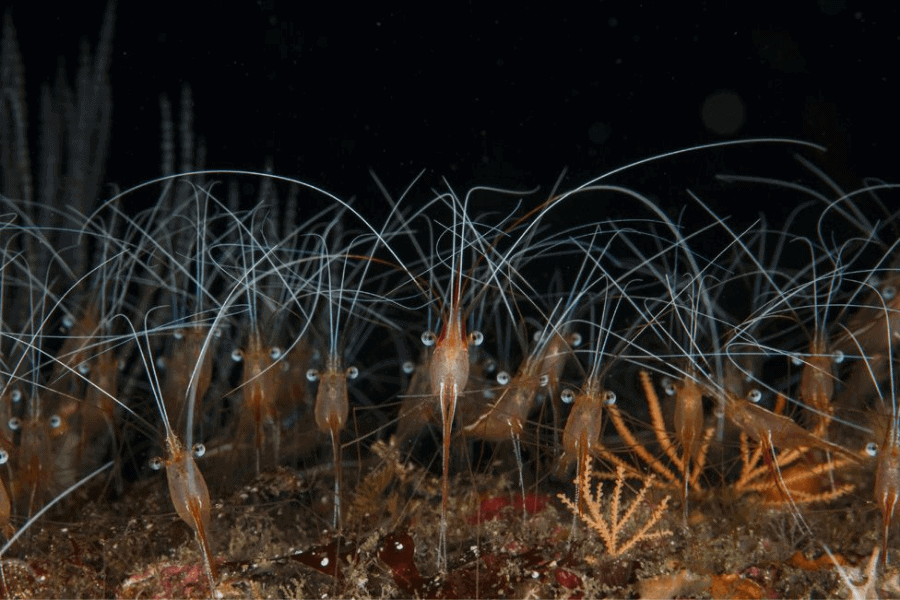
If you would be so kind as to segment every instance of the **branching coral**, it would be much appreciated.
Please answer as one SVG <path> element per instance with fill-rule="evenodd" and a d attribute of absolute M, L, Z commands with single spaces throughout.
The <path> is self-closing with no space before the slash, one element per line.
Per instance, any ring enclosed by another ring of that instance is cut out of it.
<path fill-rule="evenodd" d="M 574 513 L 585 521 L 602 539 L 610 556 L 619 556 L 626 553 L 640 542 L 658 539 L 673 534 L 668 530 L 651 531 L 666 514 L 666 510 L 671 497 L 667 496 L 655 505 L 644 523 L 638 524 L 638 510 L 646 508 L 645 495 L 653 487 L 654 475 L 647 476 L 644 480 L 644 484 L 630 504 L 623 512 L 622 508 L 622 494 L 627 473 L 623 467 L 617 467 L 614 490 L 607 510 L 603 503 L 602 480 L 594 477 L 591 461 L 589 458 L 582 475 L 575 478 L 578 498 L 574 502 L 563 494 L 558 495 L 559 499 Z M 577 507 L 581 499 L 588 509 L 587 515 Z"/>

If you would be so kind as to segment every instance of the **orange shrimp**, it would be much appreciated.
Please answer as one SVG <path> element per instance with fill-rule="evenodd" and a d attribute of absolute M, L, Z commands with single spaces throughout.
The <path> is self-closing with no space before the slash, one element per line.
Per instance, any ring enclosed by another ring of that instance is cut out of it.
<path fill-rule="evenodd" d="M 900 496 L 900 437 L 898 431 L 896 418 L 892 418 L 892 422 L 888 434 L 877 453 L 877 458 L 873 494 L 876 502 L 881 510 L 883 519 L 882 554 L 884 567 L 888 565 L 888 539 Z M 876 446 L 873 442 L 868 449 L 870 455 L 876 454 Z"/>
<path fill-rule="evenodd" d="M 665 390 L 675 396 L 674 425 L 676 437 L 681 446 L 682 454 L 681 461 L 684 470 L 683 477 L 682 497 L 683 501 L 683 521 L 687 524 L 689 511 L 688 496 L 692 476 L 691 469 L 693 464 L 698 470 L 702 467 L 696 463 L 701 459 L 700 453 L 706 436 L 702 397 L 703 393 L 701 387 L 693 375 L 688 375 Z"/>
<path fill-rule="evenodd" d="M 840 454 L 859 462 L 859 455 L 839 445 L 826 441 L 816 434 L 805 429 L 789 417 L 776 413 L 758 405 L 760 394 L 759 390 L 751 390 L 747 399 L 739 399 L 725 394 L 724 403 L 728 420 L 756 442 L 769 446 L 770 451 L 772 447 L 793 448 L 816 448 Z"/>
<path fill-rule="evenodd" d="M 458 307 L 459 301 L 458 289 L 454 294 L 449 313 L 445 313 L 443 329 L 435 344 L 431 359 L 430 374 L 432 393 L 439 399 L 443 432 L 442 512 L 439 545 L 439 569 L 447 571 L 447 530 L 449 487 L 449 468 L 451 436 L 458 398 L 466 386 L 469 374 L 469 345 L 462 320 L 462 314 Z"/>
<path fill-rule="evenodd" d="M 506 381 L 498 399 L 494 402 L 473 422 L 463 427 L 461 432 L 465 436 L 493 442 L 511 440 L 517 464 L 521 494 L 525 497 L 524 470 L 521 447 L 521 438 L 529 415 L 536 406 L 539 392 L 550 385 L 551 377 L 556 386 L 568 353 L 563 350 L 568 347 L 566 340 L 550 325 L 535 335 L 536 346 L 522 362 L 515 375 L 510 381 Z M 504 384 L 500 377 L 508 378 L 508 373 L 502 372 L 498 376 L 498 383 Z M 548 393 L 552 397 L 554 387 Z"/>
<path fill-rule="evenodd" d="M 211 501 L 206 482 L 194 459 L 205 454 L 205 447 L 199 443 L 192 445 L 190 450 L 177 436 L 170 422 L 155 368 L 149 359 L 150 351 L 149 340 L 145 349 L 138 338 L 138 334 L 134 332 L 141 360 L 149 377 L 151 390 L 164 430 L 166 457 L 152 459 L 150 465 L 155 471 L 165 467 L 170 497 L 177 514 L 194 532 L 198 542 L 211 595 L 216 596 L 217 571 L 209 539 Z M 189 445 L 193 434 L 189 419 L 186 428 L 186 437 Z M 189 404 L 188 415 L 194 410 Z"/>
<path fill-rule="evenodd" d="M 273 364 L 282 356 L 278 347 L 266 348 L 263 344 L 259 330 L 255 328 L 250 333 L 244 350 L 235 350 L 232 354 L 232 359 L 243 363 L 243 382 L 240 387 L 243 397 L 237 431 L 237 437 L 242 442 L 250 433 L 253 441 L 255 472 L 259 474 L 265 450 L 271 446 L 273 460 L 277 462 L 280 445 L 280 426 L 275 404 L 277 384 L 277 378 L 281 371 Z"/>
<path fill-rule="evenodd" d="M 334 494 L 334 511 L 333 526 L 336 531 L 340 531 L 342 527 L 341 512 L 342 459 L 341 454 L 340 434 L 347 422 L 349 414 L 349 402 L 347 384 L 347 379 L 355 379 L 358 375 L 358 370 L 355 366 L 344 369 L 339 356 L 331 353 L 322 372 L 311 368 L 308 375 L 309 381 L 318 381 L 318 385 L 314 415 L 319 430 L 330 435 L 335 469 Z"/>
<path fill-rule="evenodd" d="M 167 458 L 160 463 L 155 462 L 150 465 L 157 469 L 164 465 L 171 499 L 178 516 L 193 529 L 197 538 L 204 561 L 205 570 L 211 593 L 215 594 L 217 575 L 216 567 L 208 537 L 211 501 L 206 483 L 195 461 L 195 457 L 202 456 L 204 449 L 202 445 L 196 444 L 189 453 L 173 431 L 169 430 L 166 435 Z"/>
<path fill-rule="evenodd" d="M 210 336 L 210 328 L 198 322 L 186 326 L 176 328 L 172 334 L 172 342 L 164 360 L 166 367 L 166 377 L 163 389 L 163 396 L 170 414 L 179 415 L 175 422 L 176 427 L 183 427 L 187 420 L 184 412 L 185 402 L 185 391 L 190 389 L 197 396 L 193 401 L 186 404 L 193 404 L 192 422 L 199 422 L 203 407 L 202 401 L 211 384 L 216 335 Z M 200 360 L 204 345 L 209 338 L 210 347 Z M 192 377 L 196 383 L 191 388 Z"/>
<path fill-rule="evenodd" d="M 809 356 L 804 358 L 799 389 L 800 400 L 811 407 L 811 411 L 816 422 L 814 429 L 819 435 L 824 435 L 834 416 L 834 407 L 832 403 L 835 377 L 834 372 L 834 364 L 843 361 L 843 353 L 831 354 L 827 352 L 826 343 L 823 335 L 816 334 L 810 344 Z"/>
<path fill-rule="evenodd" d="M 572 405 L 562 436 L 562 451 L 557 468 L 557 473 L 561 476 L 568 470 L 573 460 L 576 460 L 578 481 L 584 481 L 589 456 L 601 450 L 602 420 L 603 408 L 616 402 L 616 394 L 604 388 L 598 379 L 590 377 L 582 390 L 578 395 L 569 390 L 562 390 L 562 402 Z M 576 504 L 581 513 L 583 499 L 579 498 Z"/>

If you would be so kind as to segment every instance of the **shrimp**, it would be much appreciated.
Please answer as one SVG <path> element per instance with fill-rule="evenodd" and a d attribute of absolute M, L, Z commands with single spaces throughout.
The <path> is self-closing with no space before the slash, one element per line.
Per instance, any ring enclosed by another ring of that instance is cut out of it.
<path fill-rule="evenodd" d="M 165 468 L 170 498 L 178 515 L 194 532 L 198 542 L 203 560 L 204 568 L 211 594 L 216 595 L 217 571 L 209 539 L 211 501 L 205 479 L 194 460 L 205 454 L 205 447 L 200 443 L 192 445 L 190 451 L 176 434 L 169 420 L 156 371 L 148 357 L 149 347 L 145 350 L 141 345 L 135 331 L 134 335 L 143 364 L 150 377 L 151 388 L 158 411 L 164 427 L 166 457 L 151 459 L 151 467 L 155 470 Z M 186 430 L 186 438 L 190 444 L 192 435 L 190 420 Z M 189 405 L 189 414 L 194 408 Z"/>

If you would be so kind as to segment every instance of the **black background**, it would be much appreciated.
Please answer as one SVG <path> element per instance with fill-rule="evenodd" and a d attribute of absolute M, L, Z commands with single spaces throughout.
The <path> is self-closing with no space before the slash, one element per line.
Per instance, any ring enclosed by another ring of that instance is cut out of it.
<path fill-rule="evenodd" d="M 422 169 L 444 177 L 458 190 L 477 184 L 549 189 L 565 168 L 571 185 L 648 155 L 705 142 L 761 136 L 793 137 L 821 144 L 829 150 L 812 158 L 844 186 L 857 186 L 866 175 L 891 179 L 896 162 L 898 9 L 834 1 L 768 4 L 603 2 L 576 9 L 548 2 L 541 7 L 419 3 L 415 8 L 393 8 L 273 0 L 218 3 L 158 1 L 118 3 L 112 69 L 114 128 L 108 178 L 126 187 L 159 174 L 159 95 L 168 94 L 177 108 L 182 84 L 192 85 L 196 129 L 209 146 L 207 167 L 261 169 L 270 156 L 278 173 L 298 177 L 350 198 L 371 186 L 370 168 L 397 193 Z M 80 38 L 97 43 L 105 3 L 13 3 L 12 13 L 26 65 L 30 98 L 36 99 L 41 82 L 53 79 L 59 56 L 64 56 L 72 79 Z M 727 136 L 708 130 L 701 117 L 704 99 L 722 89 L 737 94 L 746 108 L 742 127 Z M 765 175 L 767 167 L 748 167 L 746 172 Z M 763 163 L 768 150 L 756 152 Z M 665 176 L 661 166 L 651 176 Z"/>

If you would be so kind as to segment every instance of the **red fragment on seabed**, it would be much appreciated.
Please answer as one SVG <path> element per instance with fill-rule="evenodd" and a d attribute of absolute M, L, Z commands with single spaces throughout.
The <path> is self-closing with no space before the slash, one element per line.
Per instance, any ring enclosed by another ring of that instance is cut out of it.
<path fill-rule="evenodd" d="M 426 581 L 420 574 L 414 562 L 415 552 L 415 546 L 413 538 L 406 531 L 399 531 L 386 535 L 379 551 L 379 558 L 390 567 L 396 584 L 403 594 L 410 596 L 427 596 L 422 593 L 426 586 Z"/>
<path fill-rule="evenodd" d="M 554 576 L 557 582 L 562 586 L 568 589 L 572 589 L 572 590 L 580 588 L 582 584 L 581 578 L 577 575 L 566 569 L 559 568 L 554 571 Z"/>
<path fill-rule="evenodd" d="M 347 564 L 356 554 L 356 546 L 354 542 L 337 537 L 327 544 L 313 547 L 303 551 L 293 553 L 280 558 L 294 560 L 327 575 L 340 578 L 343 565 Z"/>
<path fill-rule="evenodd" d="M 129 577 L 122 585 L 119 591 L 118 597 L 182 598 L 203 598 L 209 596 L 209 586 L 203 566 L 197 563 L 182 564 L 163 561 L 152 566 L 143 572 Z"/>
<path fill-rule="evenodd" d="M 494 497 L 483 500 L 480 505 L 478 512 L 473 516 L 468 519 L 470 524 L 478 524 L 493 520 L 499 517 L 502 509 L 511 505 L 515 513 L 519 513 L 523 510 L 530 514 L 535 514 L 544 510 L 548 503 L 550 497 L 546 496 L 529 494 L 524 496 L 516 495 L 511 498 L 507 497 Z"/>

